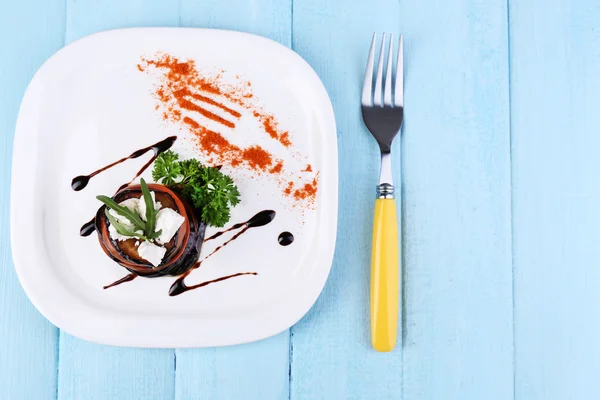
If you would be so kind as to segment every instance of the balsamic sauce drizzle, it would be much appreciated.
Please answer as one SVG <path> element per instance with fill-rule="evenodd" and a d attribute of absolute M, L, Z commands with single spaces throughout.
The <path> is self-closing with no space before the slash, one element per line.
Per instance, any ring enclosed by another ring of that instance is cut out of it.
<path fill-rule="evenodd" d="M 246 226 L 244 231 L 250 228 L 258 227 L 263 226 L 271 222 L 274 218 L 276 214 L 274 210 L 265 210 L 258 213 L 247 221 L 235 224 L 231 227 L 225 230 L 216 233 L 208 238 L 204 239 L 205 242 L 216 238 L 226 233 Z"/>
<path fill-rule="evenodd" d="M 135 151 L 130 155 L 101 168 L 88 175 L 75 177 L 72 181 L 71 186 L 74 191 L 79 191 L 85 188 L 89 182 L 89 180 L 98 174 L 111 168 L 130 159 L 134 159 L 140 157 L 149 151 L 153 151 L 154 155 L 137 173 L 132 180 L 120 186 L 117 192 L 128 186 L 146 170 L 157 158 L 160 154 L 171 148 L 178 136 L 171 136 L 152 145 Z M 88 236 L 95 231 L 95 218 L 81 226 L 80 236 Z"/>
<path fill-rule="evenodd" d="M 80 236 L 85 237 L 89 236 L 90 235 L 96 230 L 95 225 L 95 217 L 94 217 L 80 228 Z"/>
<path fill-rule="evenodd" d="M 192 267 L 175 280 L 169 290 L 169 296 L 176 296 L 190 290 L 206 286 L 210 284 L 245 275 L 259 275 L 255 272 L 241 272 L 221 277 L 190 286 L 186 285 L 184 280 L 190 274 L 192 270 L 199 268 L 202 262 L 239 237 L 249 229 L 266 225 L 274 219 L 276 214 L 274 210 L 265 210 L 258 213 L 248 220 L 244 222 L 235 224 L 230 228 L 216 233 L 204 241 L 213 240 L 230 231 L 242 228 L 241 230 Z M 162 153 L 171 148 L 178 136 L 171 136 L 152 145 L 135 151 L 128 156 L 118 160 L 99 169 L 88 175 L 81 175 L 73 178 L 71 186 L 74 191 L 81 191 L 87 186 L 91 178 L 109 169 L 130 159 L 138 158 L 150 151 L 154 153 L 151 159 L 142 166 L 132 180 L 120 186 L 117 192 L 128 186 L 146 170 L 157 158 Z M 80 229 L 80 236 L 86 237 L 91 235 L 96 230 L 95 223 L 95 217 L 84 224 Z M 130 273 L 122 278 L 102 288 L 107 289 L 135 279 L 139 276 L 134 273 Z M 279 243 L 285 246 L 293 242 L 293 235 L 288 232 L 283 232 L 279 237 Z M 215 168 L 221 169 L 220 165 Z M 282 235 L 286 236 L 282 240 Z"/>
<path fill-rule="evenodd" d="M 127 282 L 134 280 L 137 276 L 136 274 L 132 273 L 130 273 L 124 277 L 110 284 L 103 287 L 103 289 L 107 289 L 121 284 Z"/>
<path fill-rule="evenodd" d="M 204 261 L 246 232 L 249 228 L 254 228 L 266 225 L 274 219 L 276 214 L 274 210 L 264 210 L 255 215 L 247 221 L 233 225 L 232 227 L 216 234 L 205 240 L 205 241 L 213 239 L 220 236 L 226 232 L 244 227 L 243 229 L 221 245 L 203 259 L 179 277 L 172 285 L 169 290 L 169 296 L 176 296 L 190 290 L 205 286 L 208 284 L 213 283 L 213 281 L 205 282 L 197 285 L 187 286 L 185 283 L 185 278 L 190 274 L 192 270 L 199 268 L 203 261 Z M 214 282 L 242 275 L 258 275 L 254 272 L 246 272 L 232 275 L 215 280 Z"/>
<path fill-rule="evenodd" d="M 221 245 L 216 248 L 215 250 L 205 257 L 203 261 L 207 259 L 221 249 L 231 242 L 235 240 L 249 229 L 266 225 L 272 221 L 275 217 L 276 213 L 272 210 L 265 210 L 256 214 L 252 218 L 247 221 L 233 225 L 232 227 L 226 230 L 220 232 L 216 234 L 205 240 L 205 242 L 220 236 L 224 233 L 228 232 L 235 229 L 243 228 L 243 229 Z"/>
<path fill-rule="evenodd" d="M 206 286 L 210 284 L 245 275 L 259 275 L 255 272 L 242 272 L 222 277 L 190 286 L 187 286 L 184 281 L 186 277 L 190 274 L 192 270 L 199 268 L 203 261 L 207 259 L 228 244 L 235 240 L 249 229 L 266 225 L 272 221 L 276 214 L 274 210 L 264 210 L 255 215 L 247 221 L 241 223 L 235 224 L 229 229 L 219 232 L 204 240 L 207 241 L 212 240 L 228 232 L 241 228 L 244 228 L 228 240 L 218 247 L 206 257 L 180 276 L 172 285 L 169 290 L 169 296 L 176 296 L 190 290 Z M 109 169 L 130 159 L 138 158 L 150 151 L 154 153 L 151 159 L 142 166 L 142 167 L 130 181 L 120 186 L 117 192 L 128 186 L 144 172 L 157 158 L 162 153 L 171 148 L 177 137 L 171 136 L 150 146 L 135 151 L 128 156 L 118 160 L 99 169 L 88 175 L 81 175 L 73 178 L 71 186 L 74 191 L 81 191 L 87 186 L 91 178 Z M 95 217 L 86 223 L 80 228 L 80 236 L 86 237 L 91 235 L 96 230 L 95 223 Z M 103 287 L 107 289 L 136 279 L 138 275 L 131 273 L 114 282 Z M 293 236 L 290 232 L 291 240 L 286 245 L 293 241 Z M 220 164 L 215 168 L 221 169 Z M 281 234 L 279 240 L 281 244 Z"/>
<path fill-rule="evenodd" d="M 242 272 L 222 277 L 212 280 L 189 286 L 185 285 L 185 278 L 195 269 L 199 268 L 203 262 L 228 244 L 235 240 L 249 229 L 263 226 L 268 224 L 275 218 L 276 212 L 272 210 L 265 210 L 258 213 L 248 220 L 234 225 L 229 229 L 219 232 L 204 241 L 215 239 L 225 233 L 236 229 L 243 228 L 240 232 L 237 233 L 228 240 L 219 246 L 202 260 L 197 263 L 191 268 L 176 279 L 169 289 L 169 296 L 176 296 L 188 291 L 209 285 L 210 284 L 226 280 L 232 278 L 245 275 L 259 275 L 255 272 Z M 104 287 L 106 289 L 134 279 L 138 276 L 132 273 L 111 284 Z"/>
<path fill-rule="evenodd" d="M 173 144 L 177 138 L 177 136 L 171 136 L 150 146 L 135 151 L 130 155 L 105 166 L 95 171 L 88 175 L 83 175 L 75 177 L 72 181 L 71 186 L 74 191 L 79 191 L 85 188 L 91 179 L 98 174 L 128 160 L 138 158 L 149 151 L 153 151 L 154 155 L 140 170 L 130 182 L 121 186 L 119 190 L 126 186 L 138 177 L 155 161 L 159 154 L 169 149 Z"/>
<path fill-rule="evenodd" d="M 177 279 L 171 287 L 169 291 L 169 296 L 176 296 L 185 292 L 191 290 L 203 287 L 208 285 L 214 283 L 226 280 L 232 278 L 245 275 L 259 275 L 255 272 L 241 272 L 230 275 L 221 277 L 216 279 L 208 281 L 202 282 L 202 283 L 190 286 L 187 286 L 181 278 Z"/>

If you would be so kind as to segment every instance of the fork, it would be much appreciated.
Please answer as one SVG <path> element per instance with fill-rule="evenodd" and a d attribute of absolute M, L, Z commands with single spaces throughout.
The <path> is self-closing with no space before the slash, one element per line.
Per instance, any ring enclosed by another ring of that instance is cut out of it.
<path fill-rule="evenodd" d="M 392 350 L 396 343 L 399 308 L 399 274 L 398 227 L 391 162 L 391 146 L 394 138 L 400 130 L 403 122 L 403 36 L 399 37 L 396 71 L 393 71 L 393 34 L 391 34 L 387 53 L 387 65 L 385 79 L 383 80 L 386 37 L 383 33 L 379 60 L 375 77 L 374 74 L 374 65 L 376 41 L 376 32 L 372 39 L 365 75 L 361 100 L 362 117 L 365 124 L 378 143 L 381 151 L 381 169 L 375 205 L 372 245 L 370 295 L 371 329 L 372 344 L 375 350 L 384 352 Z M 373 80 L 375 80 L 375 87 L 373 91 Z"/>

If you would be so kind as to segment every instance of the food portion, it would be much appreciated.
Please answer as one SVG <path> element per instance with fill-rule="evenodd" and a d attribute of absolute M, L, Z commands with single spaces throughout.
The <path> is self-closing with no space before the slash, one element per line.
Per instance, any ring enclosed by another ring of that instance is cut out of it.
<path fill-rule="evenodd" d="M 105 204 L 105 215 L 108 220 L 108 230 L 111 241 L 116 244 L 119 250 L 130 259 L 136 262 L 148 261 L 154 268 L 161 265 L 168 249 L 174 247 L 173 238 L 187 219 L 176 210 L 177 205 L 173 199 L 173 197 L 160 188 L 159 197 L 162 201 L 156 200 L 157 192 L 149 189 L 146 183 L 142 178 L 140 187 L 141 191 L 141 197 L 136 197 L 132 190 L 127 191 L 133 196 L 118 203 L 113 199 L 106 196 L 96 197 Z M 181 211 L 185 214 L 185 210 Z"/>
<path fill-rule="evenodd" d="M 132 185 L 120 190 L 114 197 L 97 196 L 105 204 L 98 211 L 96 217 L 96 227 L 101 247 L 110 258 L 137 275 L 150 277 L 166 275 L 178 275 L 192 267 L 198 260 L 206 226 L 197 216 L 197 212 L 181 194 L 162 185 L 153 184 L 147 185 L 143 179 L 140 185 Z"/>
<path fill-rule="evenodd" d="M 98 211 L 95 222 L 101 245 L 107 255 L 134 274 L 145 276 L 178 275 L 188 270 L 198 261 L 206 225 L 221 227 L 230 220 L 230 208 L 239 203 L 239 192 L 232 179 L 213 167 L 205 167 L 195 159 L 179 161 L 179 155 L 169 149 L 155 158 L 152 174 L 155 180 L 164 184 L 149 184 L 142 178 L 139 185 L 127 186 L 111 197 L 102 195 L 96 197 L 104 204 Z"/>
<path fill-rule="evenodd" d="M 94 176 L 127 160 L 141 156 L 151 149 L 155 154 L 138 173 L 137 177 L 153 164 L 152 176 L 157 183 L 148 184 L 142 177 L 139 184 L 126 183 L 112 196 L 98 195 L 97 199 L 103 204 L 98 210 L 95 218 L 84 224 L 80 230 L 80 236 L 86 237 L 96 230 L 101 247 L 110 258 L 129 271 L 128 275 L 103 287 L 107 289 L 134 280 L 139 276 L 151 278 L 168 275 L 180 277 L 171 285 L 169 296 L 176 296 L 188 291 L 240 276 L 257 276 L 257 272 L 240 272 L 190 286 L 186 285 L 185 278 L 204 261 L 252 228 L 268 225 L 275 217 L 276 213 L 272 210 L 261 211 L 245 222 L 237 223 L 205 240 L 204 235 L 207 226 L 221 227 L 228 223 L 231 217 L 230 209 L 240 202 L 240 194 L 233 180 L 215 167 L 205 167 L 196 159 L 180 160 L 179 155 L 169 149 L 176 138 L 171 137 L 169 146 L 157 146 L 165 141 L 142 149 L 89 175 L 74 177 L 72 186 L 75 191 L 82 190 Z M 237 231 L 233 236 L 199 261 L 203 241 L 215 239 L 229 231 Z"/>
<path fill-rule="evenodd" d="M 135 151 L 87 175 L 79 175 L 71 181 L 73 191 L 84 190 L 93 178 L 105 171 L 153 152 L 132 179 L 122 184 L 112 196 L 104 194 L 96 197 L 101 203 L 95 217 L 81 226 L 80 235 L 86 237 L 97 231 L 100 246 L 106 255 L 128 271 L 127 275 L 103 288 L 107 289 L 143 277 L 178 276 L 168 291 L 170 296 L 176 296 L 195 289 L 234 278 L 257 276 L 258 272 L 242 271 L 195 284 L 186 284 L 186 278 L 205 261 L 253 228 L 265 226 L 274 220 L 276 212 L 270 209 L 251 212 L 245 221 L 231 224 L 231 209 L 240 203 L 240 193 L 234 180 L 244 179 L 242 187 L 247 188 L 247 179 L 261 179 L 279 191 L 276 200 L 288 210 L 292 208 L 315 209 L 320 173 L 294 145 L 294 135 L 258 103 L 249 81 L 225 82 L 218 76 L 202 75 L 193 60 L 182 60 L 166 54 L 158 54 L 153 58 L 143 58 L 137 69 L 155 77 L 152 94 L 157 101 L 156 108 L 162 121 L 178 132 L 154 144 Z M 281 246 L 290 246 L 294 241 L 294 235 L 286 231 L 275 237 Z M 216 247 L 201 257 L 203 243 L 215 239 Z M 224 228 L 205 239 L 205 230 L 209 227 Z M 178 136 L 183 136 L 185 141 L 177 151 Z"/>

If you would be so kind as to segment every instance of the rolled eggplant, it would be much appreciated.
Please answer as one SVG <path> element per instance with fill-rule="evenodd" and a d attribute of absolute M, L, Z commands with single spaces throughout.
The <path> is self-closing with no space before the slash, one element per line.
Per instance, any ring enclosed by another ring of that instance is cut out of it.
<path fill-rule="evenodd" d="M 199 218 L 199 212 L 175 190 L 159 184 L 148 184 L 150 191 L 154 192 L 156 201 L 160 202 L 163 208 L 171 208 L 181 215 L 185 220 L 177 232 L 169 242 L 164 244 L 167 251 L 160 265 L 154 266 L 146 260 L 140 257 L 138 253 L 136 243 L 139 239 L 133 238 L 125 240 L 112 239 L 108 229 L 110 222 L 106 216 L 106 206 L 102 206 L 96 214 L 95 225 L 101 247 L 110 258 L 134 274 L 145 277 L 155 277 L 167 275 L 179 276 L 194 266 L 198 260 L 204 238 L 206 226 Z M 118 204 L 130 198 L 140 198 L 142 194 L 141 188 L 138 184 L 125 187 L 112 197 Z"/>

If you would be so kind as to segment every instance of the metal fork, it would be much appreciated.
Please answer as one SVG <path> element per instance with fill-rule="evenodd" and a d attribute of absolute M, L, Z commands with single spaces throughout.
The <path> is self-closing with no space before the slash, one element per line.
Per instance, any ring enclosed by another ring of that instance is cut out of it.
<path fill-rule="evenodd" d="M 384 32 L 376 74 L 374 77 L 374 64 L 376 40 L 376 34 L 373 34 L 364 81 L 361 102 L 363 121 L 378 143 L 381 151 L 381 169 L 375 206 L 372 246 L 370 295 L 371 307 L 371 333 L 373 347 L 378 351 L 391 351 L 396 343 L 399 308 L 399 262 L 397 217 L 391 163 L 391 146 L 393 140 L 400 130 L 403 122 L 403 38 L 400 34 L 398 49 L 396 71 L 393 71 L 393 33 L 390 37 L 387 54 L 387 63 L 385 59 L 385 50 L 386 38 Z M 384 64 L 387 64 L 385 80 L 383 78 Z M 375 86 L 373 91 L 373 80 L 375 80 Z"/>

